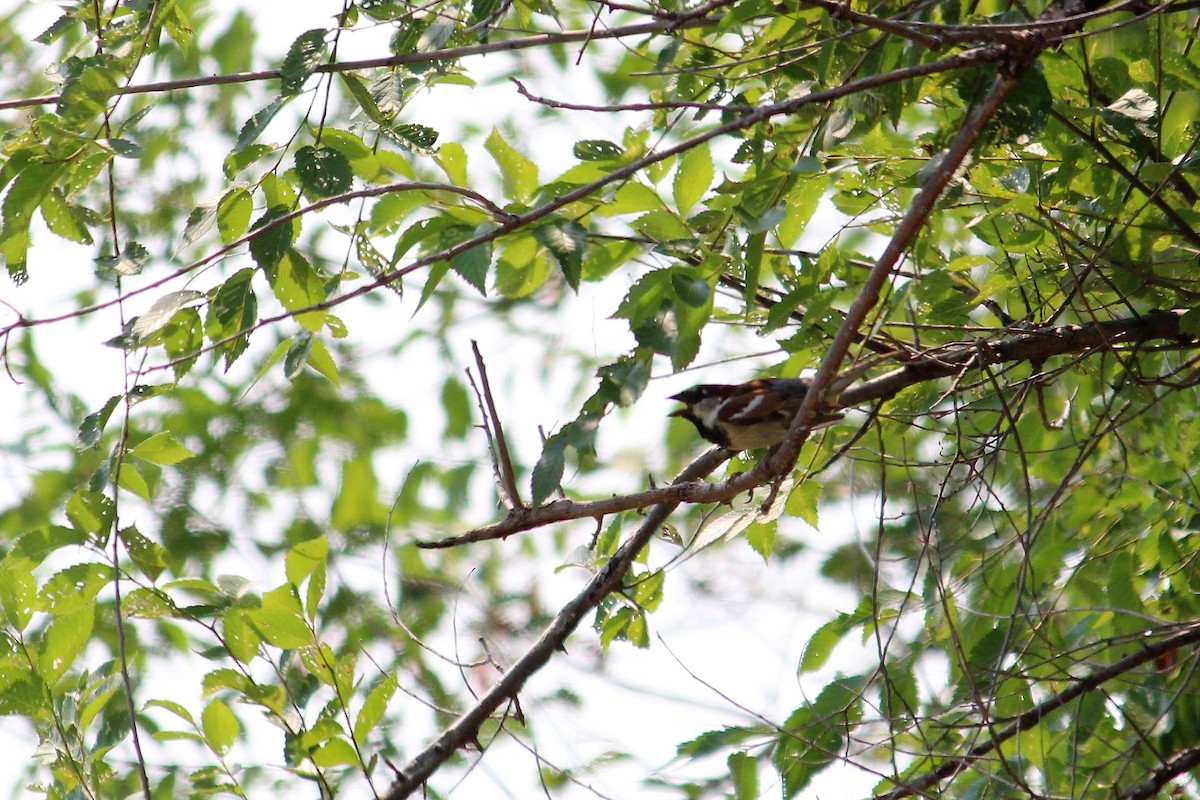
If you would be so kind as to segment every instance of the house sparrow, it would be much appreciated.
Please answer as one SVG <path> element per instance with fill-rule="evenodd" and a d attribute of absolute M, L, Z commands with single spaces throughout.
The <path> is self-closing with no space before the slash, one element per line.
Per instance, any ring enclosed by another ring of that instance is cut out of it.
<path fill-rule="evenodd" d="M 773 446 L 782 442 L 811 384 L 809 378 L 763 378 L 736 385 L 704 384 L 687 389 L 670 398 L 686 404 L 683 408 L 671 412 L 670 416 L 678 416 L 691 421 L 704 438 L 722 447 L 736 451 Z M 812 425 L 813 429 L 830 425 L 844 417 L 841 413 L 819 413 Z"/>

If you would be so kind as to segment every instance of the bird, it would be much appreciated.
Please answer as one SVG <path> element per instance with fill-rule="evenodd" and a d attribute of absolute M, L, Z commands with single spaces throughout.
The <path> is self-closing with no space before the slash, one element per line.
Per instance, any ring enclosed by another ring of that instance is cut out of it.
<path fill-rule="evenodd" d="M 811 385 L 810 378 L 761 378 L 738 384 L 700 384 L 670 397 L 685 406 L 669 414 L 691 421 L 703 438 L 721 447 L 735 451 L 775 446 L 785 440 L 789 428 Z M 845 414 L 820 412 L 811 424 L 812 429 L 832 425 L 843 418 Z"/>

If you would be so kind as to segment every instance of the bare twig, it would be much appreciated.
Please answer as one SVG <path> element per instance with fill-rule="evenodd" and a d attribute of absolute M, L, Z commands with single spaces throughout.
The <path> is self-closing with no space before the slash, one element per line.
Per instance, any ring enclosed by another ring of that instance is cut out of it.
<path fill-rule="evenodd" d="M 1042 362 L 1054 356 L 1106 351 L 1123 344 L 1135 345 L 1158 339 L 1185 343 L 1191 347 L 1200 347 L 1200 343 L 1181 331 L 1179 323 L 1186 310 L 1157 311 L 1136 317 L 1031 331 L 1002 338 L 981 348 L 976 340 L 938 349 L 936 353 L 919 356 L 882 375 L 864 381 L 832 398 L 832 408 L 846 408 L 892 397 L 906 387 L 994 364 L 1024 361 Z M 460 535 L 432 541 L 417 541 L 418 547 L 436 549 L 495 539 L 562 521 L 593 518 L 667 502 L 704 503 L 724 502 L 763 483 L 763 478 L 750 478 L 752 470 L 719 484 L 674 482 L 670 485 L 589 502 L 558 500 L 536 508 L 517 508 L 499 522 Z"/>
<path fill-rule="evenodd" d="M 598 31 L 584 30 L 542 34 L 516 39 L 379 58 L 319 65 L 314 73 L 338 73 L 415 64 L 427 64 L 454 60 L 474 55 L 541 48 L 598 39 L 617 39 L 715 25 L 721 20 L 720 15 L 708 17 L 688 14 L 687 18 L 679 17 L 617 27 Z M 206 76 L 127 86 L 113 93 L 118 96 L 169 92 L 200 87 L 264 81 L 281 78 L 282 70 L 264 70 L 226 75 Z M 61 95 L 40 96 L 0 101 L 0 110 L 55 104 L 62 100 Z"/>
<path fill-rule="evenodd" d="M 495 443 L 494 467 L 502 494 L 507 494 L 507 508 L 524 508 L 517 485 L 514 470 L 499 414 L 497 412 L 483 360 L 476 341 L 472 340 L 471 344 L 480 378 L 482 395 L 487 407 L 487 415 L 490 419 L 490 430 L 494 431 Z M 506 500 L 502 495 L 501 500 Z"/>
<path fill-rule="evenodd" d="M 607 596 L 621 587 L 627 571 L 643 548 L 678 505 L 677 501 L 660 503 L 650 510 L 638 529 L 575 597 L 564 606 L 534 644 L 477 703 L 455 721 L 434 741 L 408 763 L 380 800 L 402 800 L 420 788 L 436 769 L 462 747 L 476 740 L 480 726 L 498 709 L 511 699 L 515 699 L 528 678 L 548 662 L 556 650 L 560 649 L 585 615 L 592 611 Z M 710 473 L 728 456 L 715 448 L 692 462 L 674 481 L 678 484 L 689 484 Z"/>
<path fill-rule="evenodd" d="M 1191 623 L 1176 634 L 1147 645 L 1137 652 L 1125 657 L 1074 682 L 1066 689 L 1031 708 L 959 758 L 951 758 L 932 770 L 908 780 L 888 793 L 877 796 L 876 800 L 894 800 L 919 795 L 926 796 L 930 789 L 943 780 L 967 768 L 984 756 L 994 751 L 1007 741 L 1020 733 L 1037 725 L 1049 714 L 1065 706 L 1077 698 L 1113 679 L 1123 676 L 1138 667 L 1174 650 L 1200 641 L 1200 624 Z M 1151 796 L 1135 792 L 1125 796 L 1141 798 Z M 1165 765 L 1156 772 L 1169 767 Z"/>

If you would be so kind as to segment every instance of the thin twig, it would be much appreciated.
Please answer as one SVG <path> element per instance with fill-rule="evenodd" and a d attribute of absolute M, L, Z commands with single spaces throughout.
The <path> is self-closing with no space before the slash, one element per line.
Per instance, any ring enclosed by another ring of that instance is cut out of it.
<path fill-rule="evenodd" d="M 930 789 L 943 780 L 965 769 L 1018 734 L 1041 723 L 1043 718 L 1088 692 L 1098 688 L 1110 680 L 1123 676 L 1136 668 L 1174 650 L 1200 641 L 1200 624 L 1192 623 L 1177 634 L 1147 645 L 1137 652 L 1125 657 L 1074 682 L 1066 689 L 1029 709 L 984 741 L 972 748 L 962 757 L 949 759 L 930 771 L 904 781 L 902 785 L 885 794 L 877 796 L 876 800 L 894 800 L 919 795 L 925 796 Z"/>
<path fill-rule="evenodd" d="M 495 452 L 494 465 L 501 488 L 508 496 L 508 508 L 524 508 L 519 492 L 514 470 L 499 414 L 497 412 L 484 363 L 477 342 L 472 339 L 471 344 L 480 378 L 482 394 L 487 406 L 487 412 L 495 438 Z"/>
<path fill-rule="evenodd" d="M 832 408 L 846 408 L 893 397 L 907 386 L 955 375 L 992 364 L 1026 361 L 1042 362 L 1054 356 L 1112 350 L 1116 345 L 1137 345 L 1156 339 L 1187 343 L 1189 347 L 1200 347 L 1200 342 L 1182 332 L 1179 323 L 1186 310 L 1156 311 L 1134 317 L 1031 331 L 1006 337 L 980 348 L 977 341 L 963 342 L 906 361 L 902 366 L 849 388 L 836 397 Z M 429 549 L 449 548 L 475 542 L 498 539 L 558 522 L 580 519 L 598 519 L 614 513 L 643 508 L 663 502 L 708 503 L 724 502 L 759 485 L 763 478 L 751 476 L 750 471 L 718 484 L 699 482 L 687 484 L 677 482 L 636 493 L 583 502 L 557 500 L 534 509 L 516 508 L 499 522 L 444 539 L 416 542 L 418 547 Z"/>
<path fill-rule="evenodd" d="M 517 39 L 379 58 L 323 64 L 314 69 L 314 73 L 338 73 L 415 64 L 427 64 L 454 60 L 474 55 L 541 48 L 596 39 L 614 39 L 658 33 L 668 33 L 676 30 L 717 25 L 722 16 L 704 17 L 690 15 L 686 18 L 666 19 L 597 31 L 584 30 L 542 34 Z M 180 91 L 193 88 L 271 80 L 282 77 L 282 70 L 276 69 L 212 76 L 203 76 L 127 86 L 115 92 L 116 96 Z M 46 95 L 33 97 L 0 101 L 0 110 L 55 104 L 61 101 L 62 95 Z"/>
<path fill-rule="evenodd" d="M 621 587 L 626 573 L 638 555 L 677 506 L 679 502 L 665 502 L 651 509 L 637 530 L 617 551 L 576 596 L 563 607 L 529 650 L 509 668 L 492 688 L 420 753 L 411 760 L 380 800 L 401 800 L 419 789 L 430 776 L 462 747 L 476 740 L 480 727 L 494 712 L 511 699 L 515 699 L 528 678 L 548 662 L 555 652 L 561 648 L 586 614 L 595 609 L 604 598 Z M 688 485 L 708 474 L 729 456 L 713 448 L 680 472 L 674 483 Z"/>

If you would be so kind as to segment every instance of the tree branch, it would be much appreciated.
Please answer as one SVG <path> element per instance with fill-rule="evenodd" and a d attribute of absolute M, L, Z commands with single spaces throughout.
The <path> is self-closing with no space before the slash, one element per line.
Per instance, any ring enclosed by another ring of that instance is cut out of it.
<path fill-rule="evenodd" d="M 475 705 L 463 714 L 434 741 L 408 763 L 380 800 L 400 800 L 412 794 L 447 760 L 459 749 L 477 739 L 479 729 L 489 716 L 506 702 L 515 698 L 529 677 L 547 663 L 555 651 L 561 648 L 583 618 L 611 593 L 621 587 L 625 574 L 637 556 L 677 506 L 679 502 L 664 502 L 651 509 L 638 529 L 575 597 L 564 606 L 534 644 Z M 675 480 L 675 484 L 688 484 L 708 474 L 727 458 L 727 454 L 715 449 L 703 455 L 683 470 Z"/>
<path fill-rule="evenodd" d="M 1065 690 L 1040 703 L 1017 717 L 1009 724 L 959 758 L 951 758 L 932 770 L 909 780 L 904 780 L 900 786 L 885 794 L 876 796 L 876 800 L 899 800 L 906 797 L 925 794 L 936 784 L 968 767 L 1018 734 L 1037 725 L 1048 715 L 1088 692 L 1096 689 L 1108 681 L 1121 676 L 1140 666 L 1174 650 L 1200 641 L 1200 623 L 1193 622 L 1184 627 L 1179 633 L 1145 646 L 1139 651 L 1123 658 L 1080 679 Z M 1127 796 L 1142 798 L 1154 795 L 1137 794 L 1141 787 Z M 1164 764 L 1155 774 L 1171 768 L 1173 764 Z"/>
<path fill-rule="evenodd" d="M 835 398 L 834 408 L 845 408 L 892 397 L 906 387 L 994 364 L 1024 361 L 1041 362 L 1055 356 L 1106 351 L 1123 344 L 1140 344 L 1152 340 L 1178 341 L 1197 347 L 1197 340 L 1180 329 L 1180 321 L 1187 310 L 1155 311 L 1136 317 L 1029 331 L 990 342 L 983 339 L 946 346 L 920 356 L 891 371 L 848 388 Z M 764 482 L 748 480 L 753 470 L 721 483 L 680 482 L 635 493 L 586 502 L 560 500 L 535 508 L 516 508 L 499 522 L 453 537 L 416 543 L 418 547 L 429 549 L 447 548 L 475 542 L 496 539 L 562 521 L 600 517 L 661 503 L 721 503 Z M 837 386 L 840 376 L 830 383 Z M 722 462 L 713 463 L 713 470 Z"/>

